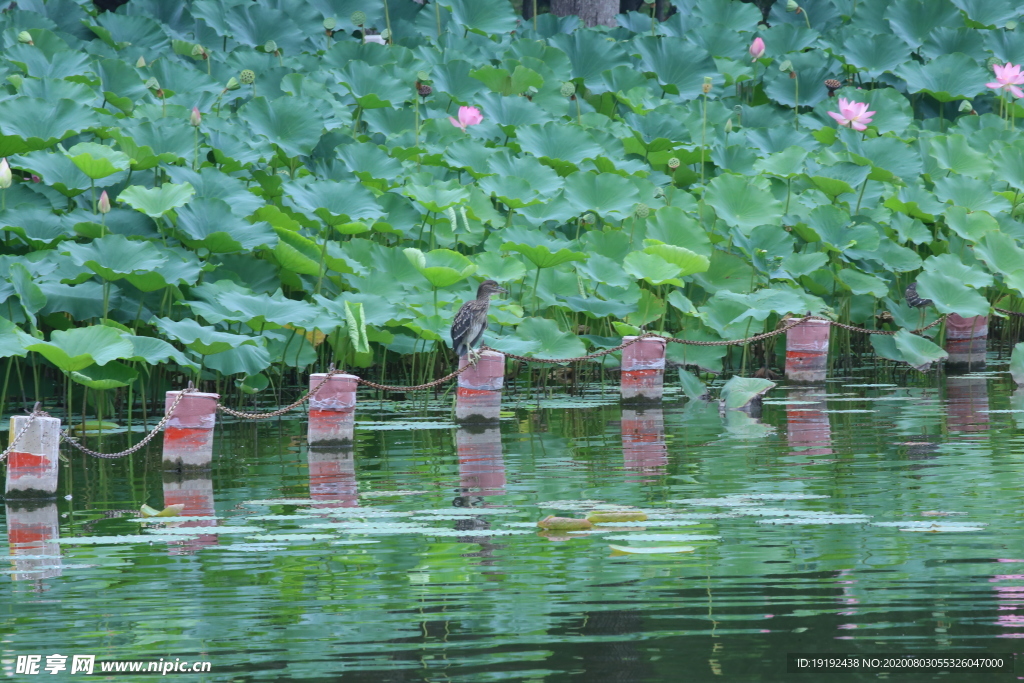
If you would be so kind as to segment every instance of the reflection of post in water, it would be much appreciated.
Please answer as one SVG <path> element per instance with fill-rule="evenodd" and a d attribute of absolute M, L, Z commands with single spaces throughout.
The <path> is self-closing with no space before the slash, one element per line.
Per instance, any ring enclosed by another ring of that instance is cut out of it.
<path fill-rule="evenodd" d="M 12 558 L 14 572 L 12 576 L 13 580 L 38 580 L 62 575 L 62 569 L 59 545 L 55 542 L 59 537 L 59 522 L 56 504 L 51 501 L 9 501 L 6 507 L 9 553 Z"/>
<path fill-rule="evenodd" d="M 354 459 L 354 412 L 350 410 L 331 412 L 310 410 L 307 442 L 308 446 L 307 455 L 308 460 L 310 497 L 323 503 L 320 507 L 358 507 L 358 492 Z"/>
<path fill-rule="evenodd" d="M 624 465 L 625 469 L 636 472 L 656 474 L 664 474 L 667 463 L 667 447 L 665 442 L 663 410 L 659 407 L 648 407 L 644 409 L 623 408 L 621 420 L 621 433 Z M 649 484 L 650 479 L 638 479 L 630 481 L 638 481 Z"/>
<path fill-rule="evenodd" d="M 1003 564 L 999 569 L 1009 573 L 993 575 L 988 581 L 997 584 L 994 588 L 997 606 L 996 625 L 1010 631 L 998 634 L 997 637 L 1008 638 L 1024 638 L 1024 559 L 999 559 L 995 561 Z"/>
<path fill-rule="evenodd" d="M 950 431 L 967 432 L 982 432 L 989 430 L 989 414 L 985 411 L 989 410 L 988 395 L 988 383 L 986 377 L 948 377 L 946 382 L 947 414 L 947 426 Z"/>
<path fill-rule="evenodd" d="M 809 387 L 789 392 L 788 398 L 795 403 L 786 406 L 787 420 L 787 437 L 790 448 L 801 450 L 792 455 L 833 455 L 829 417 L 826 411 L 825 387 Z"/>
<path fill-rule="evenodd" d="M 173 523 L 184 528 L 197 527 L 197 534 L 201 527 L 216 526 L 212 480 L 209 472 L 189 471 L 182 472 L 164 471 L 163 479 L 164 506 L 183 504 L 180 515 L 192 517 L 210 517 L 210 520 L 193 520 Z M 202 534 L 198 538 L 171 543 L 169 554 L 174 555 L 192 554 L 204 547 L 218 545 L 218 540 L 216 534 Z"/>
<path fill-rule="evenodd" d="M 460 486 L 453 501 L 453 507 L 486 507 L 484 497 L 504 494 L 506 481 L 500 431 L 496 423 L 465 423 L 461 423 L 456 432 L 456 445 L 459 462 Z M 474 536 L 473 531 L 491 529 L 490 519 L 482 516 L 456 520 L 455 529 L 465 531 L 467 535 L 458 537 L 460 542 L 477 543 L 482 548 L 479 552 L 463 554 L 464 557 L 490 557 L 495 547 L 492 536 Z M 483 564 L 491 564 L 486 559 Z"/>

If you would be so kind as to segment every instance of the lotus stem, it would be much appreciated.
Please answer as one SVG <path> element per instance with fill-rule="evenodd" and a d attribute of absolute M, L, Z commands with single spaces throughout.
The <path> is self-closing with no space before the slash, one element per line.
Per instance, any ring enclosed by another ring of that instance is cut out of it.
<path fill-rule="evenodd" d="M 700 173 L 701 185 L 704 186 L 705 166 L 704 159 L 706 139 L 707 106 L 707 95 L 706 91 L 703 95 L 702 130 L 700 169 Z"/>
<path fill-rule="evenodd" d="M 193 170 L 197 170 L 199 162 L 199 132 L 198 127 L 195 127 L 194 132 L 194 151 Z"/>
<path fill-rule="evenodd" d="M 808 29 L 811 29 L 810 21 L 809 20 L 809 16 L 805 9 L 801 6 L 801 11 L 804 15 L 806 24 Z"/>
<path fill-rule="evenodd" d="M 533 8 L 533 25 L 535 32 L 538 30 L 537 19 L 538 9 L 538 5 L 537 0 L 532 0 Z"/>
<path fill-rule="evenodd" d="M 794 70 L 791 72 L 795 81 L 795 100 L 794 115 L 795 127 L 799 129 L 799 77 L 796 71 Z"/>
<path fill-rule="evenodd" d="M 539 277 L 542 268 L 538 265 L 534 285 L 535 310 L 534 312 L 536 316 L 539 312 L 539 304 L 540 306 L 538 289 L 539 285 Z"/>
<path fill-rule="evenodd" d="M 387 42 L 393 45 L 394 41 L 393 34 L 391 28 L 389 11 L 388 4 L 388 0 L 383 0 L 384 11 L 385 15 L 386 26 L 388 33 L 388 37 Z"/>
<path fill-rule="evenodd" d="M 110 284 L 108 280 L 104 280 L 103 287 L 103 321 L 105 324 L 108 319 L 108 306 L 109 300 Z"/>
<path fill-rule="evenodd" d="M 862 184 L 857 203 L 854 214 L 859 213 L 860 206 L 864 195 L 868 179 L 866 178 Z"/>
<path fill-rule="evenodd" d="M 435 12 L 437 27 L 437 33 L 438 39 L 440 39 L 442 31 L 440 10 L 440 6 L 438 0 L 434 0 Z M 534 5 L 536 8 L 536 0 L 534 0 Z"/>

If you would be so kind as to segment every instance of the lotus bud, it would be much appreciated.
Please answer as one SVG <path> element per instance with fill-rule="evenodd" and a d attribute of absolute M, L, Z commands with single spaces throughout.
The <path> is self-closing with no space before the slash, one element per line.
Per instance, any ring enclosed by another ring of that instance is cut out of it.
<path fill-rule="evenodd" d="M 323 26 L 325 30 L 333 32 L 336 26 L 336 19 L 332 17 L 323 19 Z"/>
<path fill-rule="evenodd" d="M 1003 64 L 1002 60 L 996 57 L 991 57 L 986 60 L 986 65 L 987 69 L 991 69 L 995 66 L 1002 66 Z"/>
<path fill-rule="evenodd" d="M 787 0 L 786 5 L 786 12 L 795 12 L 801 9 L 799 5 L 795 0 Z"/>
<path fill-rule="evenodd" d="M 732 132 L 733 127 L 732 118 L 729 118 L 726 123 L 724 129 L 726 134 Z"/>
<path fill-rule="evenodd" d="M 673 157 L 668 160 L 667 164 L 670 169 L 675 169 L 679 168 L 680 164 L 680 159 Z"/>
<path fill-rule="evenodd" d="M 111 205 L 109 197 L 105 189 L 101 194 L 97 204 L 97 208 L 100 214 L 107 214 L 111 209 Z"/>
<path fill-rule="evenodd" d="M 239 75 L 239 81 L 243 84 L 249 85 L 254 83 L 256 77 L 254 72 L 249 69 L 244 69 Z"/>
<path fill-rule="evenodd" d="M 201 124 L 202 118 L 201 114 L 197 107 L 193 107 L 191 112 L 190 119 L 190 123 L 193 127 L 197 127 Z"/>
<path fill-rule="evenodd" d="M 645 218 L 649 216 L 650 210 L 648 206 L 644 203 L 638 203 L 635 208 L 635 213 L 636 217 L 641 218 Z"/>
<path fill-rule="evenodd" d="M 147 89 L 154 90 L 159 90 L 160 86 L 158 80 L 154 77 L 150 77 L 144 84 Z"/>
<path fill-rule="evenodd" d="M 350 15 L 350 20 L 355 26 L 362 27 L 366 21 L 366 16 L 364 12 L 360 11 L 355 11 Z"/>
<path fill-rule="evenodd" d="M 193 57 L 199 57 L 205 60 L 208 58 L 208 54 L 205 48 L 201 44 L 197 44 L 193 46 L 191 53 Z"/>
<path fill-rule="evenodd" d="M 588 212 L 581 217 L 581 221 L 585 224 L 596 224 L 596 215 L 590 212 Z"/>
<path fill-rule="evenodd" d="M 970 100 L 962 100 L 958 108 L 959 112 L 969 112 L 973 110 L 973 107 Z"/>
<path fill-rule="evenodd" d="M 17 37 L 18 42 L 23 44 L 34 45 L 33 39 L 31 35 L 28 31 L 20 31 Z"/>
<path fill-rule="evenodd" d="M 576 85 L 570 82 L 566 82 L 561 85 L 560 94 L 564 97 L 571 97 L 575 94 L 576 90 Z"/>
<path fill-rule="evenodd" d="M 0 189 L 6 189 L 11 186 L 13 178 L 12 173 L 7 160 L 5 156 L 0 162 Z"/>
<path fill-rule="evenodd" d="M 276 53 L 278 49 L 275 40 L 267 40 L 263 47 L 264 51 L 268 53 Z"/>
<path fill-rule="evenodd" d="M 756 37 L 749 47 L 749 53 L 752 57 L 752 61 L 756 61 L 765 54 L 765 44 L 762 38 Z"/>
<path fill-rule="evenodd" d="M 240 88 L 241 86 L 239 82 L 235 77 L 231 77 L 224 88 L 224 92 L 236 90 Z"/>
<path fill-rule="evenodd" d="M 42 178 L 36 174 L 32 174 L 30 177 L 31 181 L 32 182 L 37 184 L 41 182 L 42 182 Z"/>
<path fill-rule="evenodd" d="M 136 63 L 136 67 L 139 68 L 145 68 L 147 65 L 145 60 L 143 56 L 140 56 Z"/>

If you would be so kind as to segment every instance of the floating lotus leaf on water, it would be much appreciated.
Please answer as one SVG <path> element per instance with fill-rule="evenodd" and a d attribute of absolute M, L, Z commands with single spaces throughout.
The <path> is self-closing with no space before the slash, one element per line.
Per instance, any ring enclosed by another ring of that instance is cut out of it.
<path fill-rule="evenodd" d="M 735 503 L 734 501 L 773 500 L 805 500 L 830 498 L 826 495 L 798 493 L 759 493 L 757 494 L 740 494 L 718 498 L 701 498 L 670 500 L 669 504 L 704 505 L 727 505 L 738 504 L 745 505 L 750 503 L 744 502 Z"/>
<path fill-rule="evenodd" d="M 958 530 L 971 531 L 980 530 L 988 524 L 984 523 L 954 522 L 936 521 L 905 521 L 901 522 L 875 522 L 871 523 L 872 526 L 885 527 L 895 527 L 901 530 L 922 530 L 926 531 L 930 530 L 934 527 L 942 527 L 937 530 L 950 531 L 960 531 Z"/>
<path fill-rule="evenodd" d="M 699 521 L 703 520 L 730 519 L 737 518 L 742 515 L 738 512 L 730 513 L 676 513 L 649 513 L 648 517 L 648 521 L 674 520 L 687 521 L 694 520 Z"/>
<path fill-rule="evenodd" d="M 155 533 L 159 535 L 192 534 L 227 534 L 258 533 L 264 531 L 262 527 L 250 526 L 184 526 L 182 527 L 160 527 L 156 528 Z"/>
<path fill-rule="evenodd" d="M 307 506 L 312 505 L 319 505 L 326 501 L 319 501 L 308 499 L 263 499 L 243 502 L 243 505 L 260 506 L 285 505 Z"/>
<path fill-rule="evenodd" d="M 545 529 L 556 530 L 585 530 L 593 528 L 593 523 L 586 519 L 557 517 L 551 515 L 537 522 L 537 526 Z"/>
<path fill-rule="evenodd" d="M 674 541 L 678 542 L 701 541 L 721 540 L 721 536 L 717 535 L 691 534 L 643 534 L 635 533 L 631 534 L 603 536 L 607 540 L 623 540 L 633 542 L 641 541 L 645 542 L 656 541 Z"/>
<path fill-rule="evenodd" d="M 630 521 L 603 523 L 601 524 L 614 524 L 615 526 L 624 528 L 635 527 L 641 528 L 648 527 L 665 527 L 688 526 L 699 525 L 700 521 L 688 520 L 664 519 L 656 520 L 652 520 L 630 522 Z"/>
<path fill-rule="evenodd" d="M 281 544 L 265 543 L 235 543 L 228 545 L 209 546 L 211 550 L 221 550 L 243 552 L 248 552 L 271 553 L 283 550 L 287 547 Z M 261 538 L 259 535 L 251 538 Z"/>
<path fill-rule="evenodd" d="M 649 547 L 642 547 L 622 546 L 610 544 L 609 545 L 613 552 L 611 556 L 639 554 L 643 555 L 664 554 L 691 552 L 697 548 L 690 546 L 671 546 Z"/>
<path fill-rule="evenodd" d="M 620 512 L 593 512 L 587 515 L 587 520 L 593 523 L 639 522 L 646 520 L 647 516 L 644 512 L 638 511 L 624 511 Z"/>
<path fill-rule="evenodd" d="M 289 521 L 303 519 L 316 519 L 321 518 L 315 515 L 306 515 L 302 514 L 290 515 L 277 515 L 270 514 L 266 515 L 259 515 L 245 516 L 245 519 L 249 521 Z"/>
<path fill-rule="evenodd" d="M 263 543 L 303 541 L 310 541 L 310 542 L 337 538 L 336 534 L 323 533 L 302 533 L 280 534 L 266 534 L 254 535 L 245 537 L 246 539 Z"/>
<path fill-rule="evenodd" d="M 345 508 L 332 508 L 323 510 L 331 517 L 407 517 L 418 513 L 414 511 L 400 511 L 359 507 L 347 507 Z"/>
<path fill-rule="evenodd" d="M 180 542 L 194 539 L 204 532 L 201 528 L 190 528 L 191 535 L 161 535 L 157 534 L 110 536 L 93 536 L 73 537 L 50 540 L 49 542 L 65 545 L 90 545 L 147 543 L 160 542 Z"/>
<path fill-rule="evenodd" d="M 493 515 L 514 514 L 522 511 L 512 508 L 470 508 L 466 509 L 451 508 L 447 509 L 439 509 L 417 510 L 412 512 L 412 514 L 425 515 L 442 515 L 464 517 L 472 517 L 480 515 Z"/>
<path fill-rule="evenodd" d="M 173 524 L 181 522 L 202 521 L 208 521 L 220 522 L 224 519 L 211 516 L 182 516 L 180 515 L 163 518 L 155 517 L 134 517 L 123 518 L 124 521 L 148 524 Z M 248 516 L 244 519 L 256 519 Z"/>
<path fill-rule="evenodd" d="M 141 513 L 145 518 L 164 517 L 174 517 L 178 516 L 185 506 L 185 504 L 176 504 L 167 506 L 161 510 L 158 510 L 149 506 L 144 503 L 141 507 Z"/>
<path fill-rule="evenodd" d="M 862 524 L 869 523 L 870 516 L 866 515 L 837 515 L 825 515 L 816 517 L 806 516 L 771 519 L 762 519 L 758 520 L 758 524 L 779 525 L 797 524 L 820 525 L 853 524 Z"/>
<path fill-rule="evenodd" d="M 430 491 L 397 490 L 393 491 L 374 491 L 360 492 L 360 497 L 380 497 L 401 496 L 420 495 L 433 493 L 435 492 Z"/>

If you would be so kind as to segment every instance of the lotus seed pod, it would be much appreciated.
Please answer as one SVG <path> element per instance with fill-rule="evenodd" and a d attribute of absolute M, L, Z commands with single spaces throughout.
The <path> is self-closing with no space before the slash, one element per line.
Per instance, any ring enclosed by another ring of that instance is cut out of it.
<path fill-rule="evenodd" d="M 143 56 L 140 56 L 136 63 L 136 67 L 139 68 L 143 68 L 147 66 L 146 62 Z"/>
<path fill-rule="evenodd" d="M 239 75 L 239 81 L 243 84 L 249 85 L 254 83 L 255 79 L 255 73 L 249 69 L 244 69 Z"/>
<path fill-rule="evenodd" d="M 323 19 L 323 26 L 326 30 L 331 31 L 335 30 L 336 24 L 336 19 L 332 17 Z"/>
<path fill-rule="evenodd" d="M 272 53 L 276 52 L 278 48 L 274 40 L 267 40 L 264 46 L 264 51 L 268 53 Z"/>
<path fill-rule="evenodd" d="M 990 69 L 995 66 L 1002 66 L 1003 62 L 999 58 L 995 57 L 991 57 L 986 60 L 986 67 Z"/>
<path fill-rule="evenodd" d="M 12 173 L 6 158 L 3 158 L 0 162 L 0 189 L 6 189 L 11 186 L 13 178 Z"/>
<path fill-rule="evenodd" d="M 677 157 L 673 157 L 668 160 L 667 164 L 670 169 L 677 169 L 680 165 L 680 161 Z"/>
<path fill-rule="evenodd" d="M 574 95 L 576 91 L 575 84 L 570 82 L 566 82 L 561 85 L 560 94 L 564 97 L 570 97 Z"/>
<path fill-rule="evenodd" d="M 702 86 L 702 92 L 705 94 L 710 93 L 712 89 L 712 84 L 707 82 L 705 82 Z"/>
<path fill-rule="evenodd" d="M 227 83 L 225 88 L 225 92 L 239 89 L 241 86 L 239 82 L 235 77 L 231 77 Z"/>
<path fill-rule="evenodd" d="M 356 11 L 351 14 L 350 19 L 353 24 L 361 27 L 366 21 L 366 16 L 364 12 L 360 11 Z"/>
<path fill-rule="evenodd" d="M 425 98 L 432 94 L 432 89 L 430 86 L 420 83 L 417 86 L 417 91 L 420 96 Z"/>
<path fill-rule="evenodd" d="M 22 43 L 30 45 L 34 45 L 34 43 L 31 34 L 27 31 L 20 31 L 17 38 L 19 43 Z"/>
<path fill-rule="evenodd" d="M 588 212 L 581 217 L 581 221 L 585 224 L 596 224 L 596 215 L 590 212 Z"/>
<path fill-rule="evenodd" d="M 387 29 L 383 29 L 385 30 L 380 31 L 380 36 L 386 41 L 390 39 L 390 31 Z"/>
<path fill-rule="evenodd" d="M 638 203 L 635 208 L 635 215 L 639 218 L 644 218 L 648 217 L 650 210 L 648 206 L 644 203 Z"/>
<path fill-rule="evenodd" d="M 107 214 L 111 209 L 111 205 L 109 197 L 105 189 L 101 194 L 97 204 L 97 208 L 100 214 Z"/>
<path fill-rule="evenodd" d="M 665 192 L 663 188 L 661 187 L 656 187 L 654 191 L 654 197 L 656 198 L 660 198 L 665 196 Z"/>
<path fill-rule="evenodd" d="M 830 97 L 834 95 L 835 91 L 841 88 L 842 86 L 841 82 L 838 79 L 825 79 L 824 84 L 828 91 Z"/>

